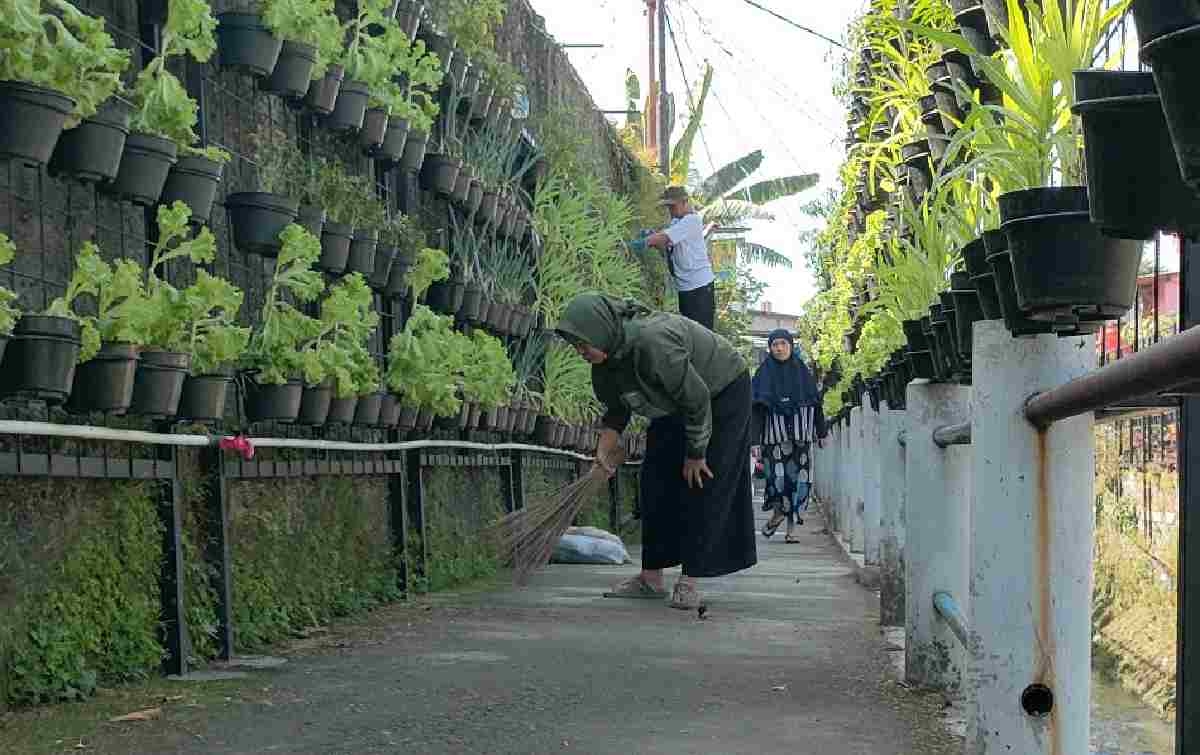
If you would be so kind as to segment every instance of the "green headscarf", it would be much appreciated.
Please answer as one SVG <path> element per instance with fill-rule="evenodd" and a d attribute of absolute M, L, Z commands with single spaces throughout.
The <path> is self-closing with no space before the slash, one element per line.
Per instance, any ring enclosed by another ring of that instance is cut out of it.
<path fill-rule="evenodd" d="M 612 355 L 620 353 L 627 343 L 626 324 L 637 316 L 648 314 L 649 310 L 633 300 L 624 300 L 598 293 L 585 293 L 577 296 L 568 304 L 556 329 L 559 335 L 572 343 L 583 342 Z"/>

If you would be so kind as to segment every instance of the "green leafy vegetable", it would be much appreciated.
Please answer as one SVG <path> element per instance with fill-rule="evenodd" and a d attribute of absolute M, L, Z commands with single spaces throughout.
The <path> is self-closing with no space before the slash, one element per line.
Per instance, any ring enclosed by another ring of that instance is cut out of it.
<path fill-rule="evenodd" d="M 6 287 L 0 287 L 0 335 L 10 335 L 21 313 L 16 305 L 17 295 Z M 16 247 L 7 235 L 0 233 L 0 265 L 6 265 L 11 263 L 15 257 Z"/>
<path fill-rule="evenodd" d="M 317 49 L 317 64 L 311 74 L 313 80 L 323 77 L 333 56 L 342 49 L 342 28 L 334 10 L 334 0 L 265 0 L 260 7 L 263 21 L 276 37 L 298 43 L 310 45 Z"/>
<path fill-rule="evenodd" d="M 408 279 L 412 289 L 412 296 L 418 301 L 423 298 L 431 285 L 435 282 L 446 280 L 450 274 L 449 262 L 448 257 L 444 251 L 437 249 L 426 247 L 419 252 L 413 268 L 409 273 Z"/>
<path fill-rule="evenodd" d="M 469 343 L 463 335 L 455 331 L 451 317 L 439 316 L 423 305 L 417 305 L 403 330 L 392 338 L 389 347 L 386 381 L 389 388 L 401 396 L 404 405 L 431 410 L 438 416 L 453 416 L 459 412 L 462 402 L 458 396 L 459 384 L 464 364 L 468 358 Z"/>

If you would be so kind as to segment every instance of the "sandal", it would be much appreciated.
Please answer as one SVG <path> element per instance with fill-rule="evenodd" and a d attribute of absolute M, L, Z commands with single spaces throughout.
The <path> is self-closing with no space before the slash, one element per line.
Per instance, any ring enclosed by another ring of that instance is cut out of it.
<path fill-rule="evenodd" d="M 787 535 L 784 542 L 788 544 L 797 544 L 800 542 L 797 538 L 792 535 Z"/>
<path fill-rule="evenodd" d="M 666 591 L 655 587 L 646 582 L 640 574 L 626 579 L 617 584 L 609 591 L 602 595 L 607 598 L 654 599 L 664 599 L 667 595 Z"/>
<path fill-rule="evenodd" d="M 785 520 L 785 517 L 781 517 L 777 520 L 774 520 L 774 516 L 766 523 L 761 531 L 765 538 L 769 539 L 774 535 Z"/>
<path fill-rule="evenodd" d="M 681 610 L 694 610 L 699 608 L 702 604 L 700 593 L 694 586 L 681 582 L 677 582 L 674 586 L 669 604 L 673 608 Z"/>

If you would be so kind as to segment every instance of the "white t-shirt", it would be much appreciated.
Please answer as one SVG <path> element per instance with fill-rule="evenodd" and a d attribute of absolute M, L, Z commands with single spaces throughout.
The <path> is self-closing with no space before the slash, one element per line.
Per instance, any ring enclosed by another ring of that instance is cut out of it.
<path fill-rule="evenodd" d="M 681 218 L 675 219 L 664 231 L 673 245 L 671 260 L 674 269 L 676 288 L 681 292 L 691 291 L 705 286 L 714 281 L 714 275 L 703 233 L 703 221 L 698 213 L 693 212 Z"/>

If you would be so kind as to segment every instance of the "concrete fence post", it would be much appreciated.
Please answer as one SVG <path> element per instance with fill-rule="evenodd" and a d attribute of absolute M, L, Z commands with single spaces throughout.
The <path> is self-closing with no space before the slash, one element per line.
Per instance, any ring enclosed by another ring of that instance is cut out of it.
<path fill-rule="evenodd" d="M 975 324 L 973 355 L 974 377 L 973 462 L 978 504 L 974 512 L 971 575 L 973 626 L 978 651 L 969 676 L 975 702 L 968 723 L 967 753 L 971 755 L 1058 755 L 1089 752 L 1093 461 L 1092 417 L 1087 415 L 1059 422 L 1041 434 L 1023 417 L 1023 405 L 1033 393 L 1053 388 L 1092 370 L 1097 362 L 1092 337 L 1057 338 L 1051 335 L 1012 339 L 998 320 Z"/>
<path fill-rule="evenodd" d="M 898 439 L 905 426 L 906 412 L 891 409 L 885 405 L 880 414 L 879 440 L 881 511 L 880 562 L 880 621 L 882 626 L 902 626 L 905 621 L 905 575 L 904 568 L 906 491 L 905 448 Z"/>
<path fill-rule="evenodd" d="M 862 418 L 862 463 L 861 467 L 863 482 L 863 519 L 864 535 L 863 540 L 865 565 L 879 565 L 882 511 L 881 490 L 881 467 L 880 452 L 882 412 L 886 410 L 881 402 L 879 412 L 864 404 Z"/>
<path fill-rule="evenodd" d="M 831 531 L 838 533 L 844 533 L 845 520 L 844 509 L 848 461 L 848 418 L 839 423 L 838 430 L 836 464 L 836 483 L 832 507 L 834 516 L 831 525 Z"/>
<path fill-rule="evenodd" d="M 934 428 L 960 422 L 970 416 L 971 388 L 952 384 L 932 384 L 921 381 L 910 384 L 907 389 L 906 464 L 906 500 L 908 507 L 906 538 L 906 679 L 911 683 L 955 694 L 961 690 L 963 677 L 967 667 L 967 653 L 949 627 L 935 612 L 933 597 L 935 592 L 948 592 L 966 610 L 969 587 L 971 501 L 970 470 L 971 446 L 953 446 L 942 450 L 931 439 Z"/>
<path fill-rule="evenodd" d="M 847 527 L 846 538 L 851 553 L 862 553 L 864 549 L 864 537 L 863 506 L 865 487 L 863 477 L 863 423 L 864 407 L 858 406 L 851 409 L 850 444 L 851 450 L 848 480 L 849 490 L 847 512 Z"/>

